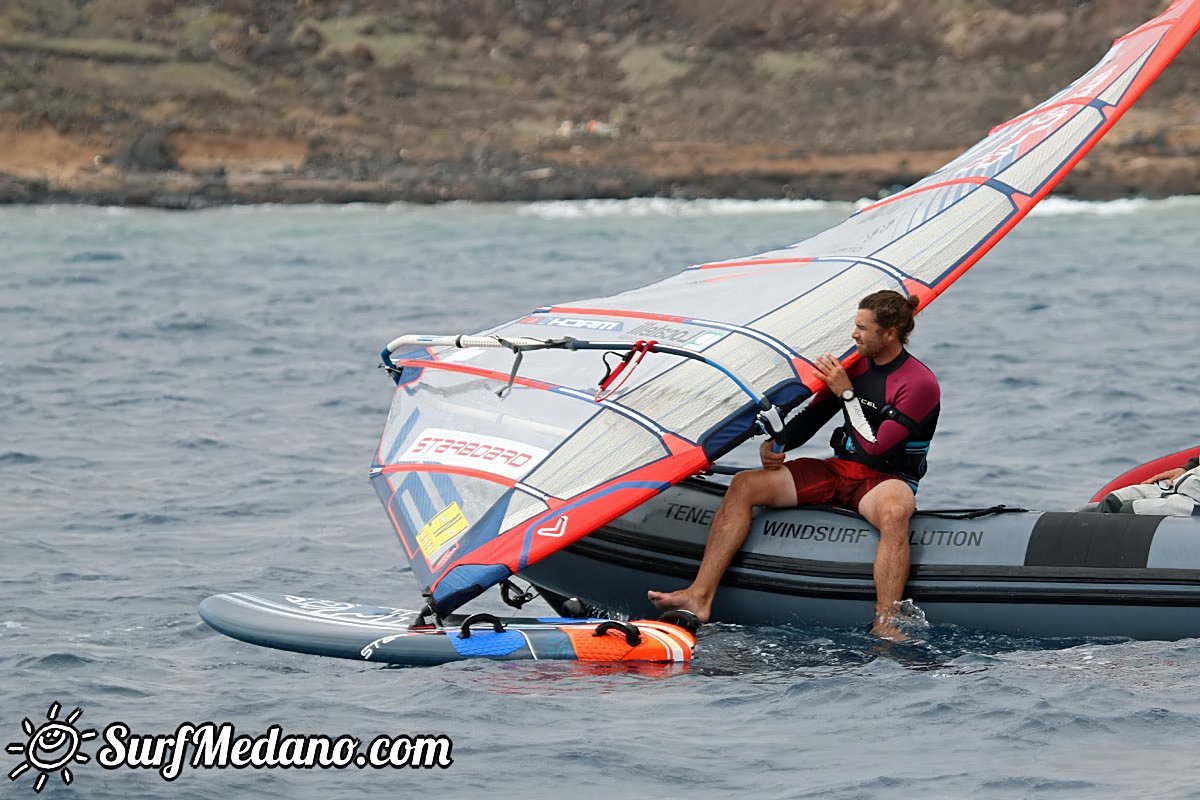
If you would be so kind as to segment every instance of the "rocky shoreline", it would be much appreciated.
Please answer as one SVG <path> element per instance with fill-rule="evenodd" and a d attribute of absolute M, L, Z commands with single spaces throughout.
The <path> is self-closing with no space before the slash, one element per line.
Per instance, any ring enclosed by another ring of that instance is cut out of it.
<path fill-rule="evenodd" d="M 106 170 L 59 181 L 0 173 L 0 204 L 69 204 L 140 207 L 183 210 L 242 204 L 293 204 L 503 202 L 661 197 L 683 199 L 713 198 L 855 200 L 885 196 L 911 184 L 953 156 L 953 151 L 925 152 L 814 159 L 803 168 L 764 164 L 714 170 L 698 163 L 691 171 L 653 174 L 618 162 L 566 164 L 519 154 L 480 154 L 470 159 L 441 161 L 429 164 L 382 164 L 375 175 L 348 175 L 338 167 L 287 173 L 225 170 L 149 172 Z M 1158 198 L 1200 192 L 1200 159 L 1167 155 L 1100 152 L 1084 160 L 1055 190 L 1056 196 L 1101 201 L 1135 197 Z"/>
<path fill-rule="evenodd" d="M 331 0 L 14 0 L 0 10 L 0 204 L 70 203 L 184 209 L 246 203 L 489 202 L 641 197 L 853 200 L 887 195 L 937 169 L 1000 123 L 1050 96 L 1095 64 L 1112 40 L 1162 11 L 1162 0 L 1067 0 L 1050 4 L 1019 0 L 870 0 L 848 5 L 806 0 L 626 0 L 612 4 L 546 0 L 524 2 Z M 1200 47 L 1192 44 L 1055 192 L 1088 200 L 1200 194 Z"/>

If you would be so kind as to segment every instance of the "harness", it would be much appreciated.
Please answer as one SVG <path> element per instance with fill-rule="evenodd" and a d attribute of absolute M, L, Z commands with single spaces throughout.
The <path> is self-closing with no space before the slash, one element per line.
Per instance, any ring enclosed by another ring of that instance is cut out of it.
<path fill-rule="evenodd" d="M 902 453 L 894 451 L 878 456 L 872 456 L 860 451 L 845 426 L 840 426 L 834 430 L 830 443 L 836 457 L 858 462 L 887 473 L 896 475 L 907 482 L 916 491 L 918 482 L 927 472 L 927 456 L 930 440 L 908 440 L 904 444 Z M 880 411 L 881 420 L 892 420 L 904 426 L 912 437 L 920 434 L 920 424 L 890 404 L 886 404 Z"/>

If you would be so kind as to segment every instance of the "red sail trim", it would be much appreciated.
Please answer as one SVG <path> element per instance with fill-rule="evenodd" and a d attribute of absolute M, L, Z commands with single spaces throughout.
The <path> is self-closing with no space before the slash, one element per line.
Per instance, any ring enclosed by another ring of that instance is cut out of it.
<path fill-rule="evenodd" d="M 690 318 L 681 316 L 629 310 L 617 309 L 568 307 L 556 306 L 547 308 L 545 313 L 551 313 L 559 315 L 568 315 L 609 316 L 644 319 L 667 322 L 685 323 L 690 321 Z"/>
<path fill-rule="evenodd" d="M 1030 110 L 994 127 L 989 131 L 989 135 L 995 134 L 1034 116 L 1038 116 L 1052 109 L 1068 106 L 1074 106 L 1085 107 L 1095 99 L 1094 97 L 1080 97 L 1067 99 Z M 1100 87 L 1096 94 L 1102 93 L 1107 85 Z"/>
<path fill-rule="evenodd" d="M 720 275 L 703 279 L 702 283 L 715 283 L 725 281 L 758 278 L 763 276 L 786 271 L 804 266 L 812 260 L 807 258 L 804 262 L 792 263 L 785 266 L 777 266 L 772 269 L 761 269 L 753 272 L 731 275 Z"/>
<path fill-rule="evenodd" d="M 435 590 L 442 577 L 457 566 L 502 564 L 515 574 L 525 565 L 532 564 L 578 540 L 658 494 L 663 485 L 673 483 L 708 466 L 708 459 L 701 446 L 692 447 L 613 479 L 575 497 L 554 503 L 550 511 L 502 532 L 490 542 L 472 551 L 456 561 L 434 580 L 431 589 Z"/>
<path fill-rule="evenodd" d="M 508 383 L 511 375 L 494 370 L 438 360 L 401 360 L 394 362 L 400 366 L 410 366 L 423 369 L 436 369 L 451 372 L 461 373 Z M 525 378 L 518 376 L 512 381 L 516 384 L 532 388 L 544 390 L 550 390 L 560 385 L 556 384 Z"/>
<path fill-rule="evenodd" d="M 502 485 L 511 488 L 516 485 L 518 480 L 482 470 L 431 463 L 417 462 L 401 462 L 391 464 L 382 468 L 380 472 L 385 475 L 400 472 L 444 473 L 479 479 Z"/>
<path fill-rule="evenodd" d="M 819 370 L 810 362 L 802 358 L 793 360 L 793 365 L 802 384 L 814 395 L 827 388 Z M 847 371 L 862 358 L 859 352 L 855 349 L 840 360 Z M 923 290 L 925 286 L 919 284 Z"/>
<path fill-rule="evenodd" d="M 679 456 L 693 451 L 698 445 L 678 435 L 668 432 L 664 432 L 660 437 L 662 442 L 673 456 Z M 707 466 L 707 462 L 699 467 L 697 469 Z"/>
<path fill-rule="evenodd" d="M 986 183 L 990 178 L 979 176 L 973 176 L 949 180 L 899 192 L 864 208 L 860 213 L 885 206 L 901 199 L 905 199 L 925 192 L 943 189 L 954 185 L 969 184 L 980 185 Z"/>
<path fill-rule="evenodd" d="M 1156 28 L 1163 27 L 1170 27 L 1178 23 L 1185 12 L 1173 13 L 1177 8 L 1188 5 L 1191 0 L 1175 0 L 1162 14 L 1146 22 L 1134 30 L 1119 37 L 1114 41 L 1114 45 Z"/>
<path fill-rule="evenodd" d="M 715 262 L 698 265 L 691 267 L 692 270 L 702 270 L 721 269 L 737 267 L 768 265 L 797 264 L 807 263 L 813 261 L 813 257 L 799 257 L 797 258 L 781 258 L 756 260 L 754 259 L 724 262 Z"/>
<path fill-rule="evenodd" d="M 819 372 L 815 366 L 807 360 L 802 358 L 794 358 L 791 363 L 794 371 L 804 385 L 814 394 L 825 386 L 824 382 L 820 377 Z M 848 365 L 851 361 L 842 362 Z"/>

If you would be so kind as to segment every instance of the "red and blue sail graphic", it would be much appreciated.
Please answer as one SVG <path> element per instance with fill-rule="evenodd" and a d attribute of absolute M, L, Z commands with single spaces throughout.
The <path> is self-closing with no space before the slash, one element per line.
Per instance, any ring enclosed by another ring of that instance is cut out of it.
<path fill-rule="evenodd" d="M 752 435 L 763 404 L 792 409 L 822 387 L 812 360 L 827 352 L 840 353 L 847 365 L 856 357 L 846 332 L 861 296 L 887 288 L 918 297 L 922 309 L 989 251 L 1081 159 L 1156 78 L 1200 27 L 1200 0 L 1183 0 L 1117 41 L 1095 68 L 1043 103 L 996 128 L 971 149 L 907 189 L 862 209 L 835 227 L 791 246 L 741 259 L 697 265 L 659 282 L 617 295 L 544 308 L 468 338 L 402 337 L 384 350 L 398 384 L 371 474 L 431 608 L 445 615 L 481 592 L 604 525 L 713 461 Z M 617 388 L 598 396 L 594 383 L 604 368 L 599 354 L 572 344 L 597 340 L 651 351 Z M 560 337 L 554 347 L 524 350 L 513 343 Z"/>

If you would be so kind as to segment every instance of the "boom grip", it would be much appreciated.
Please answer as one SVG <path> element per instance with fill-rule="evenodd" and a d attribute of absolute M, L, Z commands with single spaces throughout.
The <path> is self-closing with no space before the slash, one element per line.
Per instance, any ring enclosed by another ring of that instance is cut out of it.
<path fill-rule="evenodd" d="M 772 452 L 778 453 L 783 451 L 785 438 L 785 426 L 782 412 L 777 406 L 771 405 L 764 399 L 757 416 L 756 421 L 760 428 L 773 439 Z"/>
<path fill-rule="evenodd" d="M 528 337 L 504 337 L 467 335 L 445 336 L 421 335 L 410 334 L 398 337 L 387 344 L 386 350 L 389 354 L 405 348 L 424 347 L 489 348 L 535 347 L 547 347 L 547 341 Z"/>

